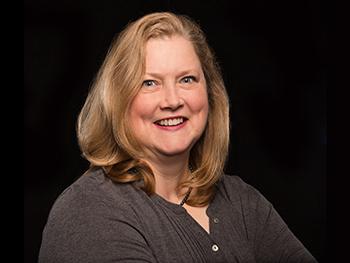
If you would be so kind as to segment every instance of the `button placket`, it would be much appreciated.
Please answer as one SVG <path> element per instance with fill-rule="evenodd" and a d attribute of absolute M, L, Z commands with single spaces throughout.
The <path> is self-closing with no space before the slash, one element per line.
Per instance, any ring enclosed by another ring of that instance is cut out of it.
<path fill-rule="evenodd" d="M 209 216 L 211 224 L 213 227 L 211 230 L 211 238 L 213 243 L 211 245 L 211 249 L 214 254 L 216 254 L 216 258 L 217 257 L 221 254 L 219 251 L 220 249 L 218 245 L 215 241 L 215 236 L 214 232 L 218 232 L 213 229 L 217 228 L 213 226 L 216 225 L 220 222 L 220 221 L 218 217 L 213 215 L 214 214 L 210 213 Z"/>

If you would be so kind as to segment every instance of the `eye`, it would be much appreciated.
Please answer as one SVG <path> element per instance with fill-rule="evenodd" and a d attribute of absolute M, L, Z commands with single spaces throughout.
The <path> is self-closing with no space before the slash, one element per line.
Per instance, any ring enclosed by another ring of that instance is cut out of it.
<path fill-rule="evenodd" d="M 194 76 L 187 76 L 183 78 L 182 78 L 180 82 L 185 83 L 192 83 L 197 80 L 196 79 Z"/>
<path fill-rule="evenodd" d="M 149 87 L 157 85 L 155 84 L 157 83 L 153 80 L 145 80 L 144 82 L 143 80 L 142 86 Z"/>

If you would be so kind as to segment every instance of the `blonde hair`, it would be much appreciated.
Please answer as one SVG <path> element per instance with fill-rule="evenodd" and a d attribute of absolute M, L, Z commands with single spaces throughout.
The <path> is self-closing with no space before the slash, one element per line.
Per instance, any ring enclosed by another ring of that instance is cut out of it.
<path fill-rule="evenodd" d="M 214 185 L 222 175 L 228 151 L 229 139 L 229 101 L 219 67 L 202 31 L 198 25 L 188 17 L 167 12 L 160 12 L 147 15 L 129 24 L 112 44 L 98 73 L 79 116 L 77 124 L 77 132 L 79 144 L 84 157 L 89 161 L 92 167 L 101 166 L 113 180 L 120 183 L 129 183 L 144 180 L 143 190 L 150 194 L 154 193 L 155 185 L 154 176 L 151 169 L 140 157 L 140 147 L 134 137 L 127 120 L 127 116 L 131 103 L 141 87 L 145 70 L 145 43 L 151 38 L 156 38 L 165 36 L 180 35 L 191 42 L 200 61 L 206 79 L 209 105 L 207 125 L 201 137 L 191 149 L 189 162 L 192 168 L 192 177 L 181 183 L 179 188 L 191 186 L 195 190 L 186 203 L 195 206 L 203 206 L 209 203 L 214 193 Z"/>

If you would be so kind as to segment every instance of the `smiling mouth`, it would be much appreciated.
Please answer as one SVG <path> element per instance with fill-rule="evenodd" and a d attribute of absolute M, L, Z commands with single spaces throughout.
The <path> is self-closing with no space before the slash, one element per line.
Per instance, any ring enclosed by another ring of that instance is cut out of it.
<path fill-rule="evenodd" d="M 189 119 L 185 118 L 186 117 L 174 117 L 172 118 L 168 118 L 159 120 L 155 122 L 154 123 L 159 126 L 166 127 L 168 127 L 177 126 L 182 124 Z"/>

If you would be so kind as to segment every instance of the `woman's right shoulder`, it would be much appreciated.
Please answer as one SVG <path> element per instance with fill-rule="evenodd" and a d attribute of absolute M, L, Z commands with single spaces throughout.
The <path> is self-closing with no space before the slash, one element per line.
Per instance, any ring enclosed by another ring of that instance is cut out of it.
<path fill-rule="evenodd" d="M 118 207 L 124 208 L 128 206 L 126 203 L 122 188 L 127 187 L 133 187 L 129 185 L 116 184 L 105 174 L 104 170 L 100 168 L 90 169 L 65 189 L 62 192 L 56 199 L 50 211 L 49 217 L 49 221 L 52 220 L 56 221 L 62 218 L 66 218 L 78 213 L 87 215 L 93 212 L 95 213 L 104 213 L 104 210 L 109 211 L 112 207 L 114 208 Z"/>
<path fill-rule="evenodd" d="M 39 262 L 112 262 L 111 257 L 117 257 L 116 252 L 111 254 L 108 248 L 112 247 L 116 248 L 116 240 L 121 240 L 125 241 L 124 237 L 129 237 L 133 235 L 139 238 L 138 234 L 133 229 L 137 229 L 141 228 L 140 221 L 133 207 L 128 199 L 130 195 L 135 195 L 137 190 L 130 184 L 125 184 L 115 183 L 106 175 L 102 169 L 96 169 L 88 171 L 63 191 L 57 198 L 50 211 L 42 236 L 42 244 L 40 250 Z"/>
<path fill-rule="evenodd" d="M 87 196 L 91 196 L 91 197 L 99 195 L 99 186 L 106 180 L 104 177 L 104 173 L 102 169 L 89 169 L 61 192 L 55 201 L 55 206 L 59 203 L 63 203 L 73 201 L 78 202 L 82 201 L 82 197 L 86 198 Z"/>

